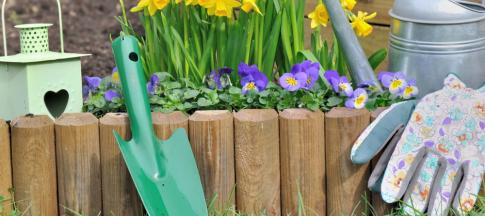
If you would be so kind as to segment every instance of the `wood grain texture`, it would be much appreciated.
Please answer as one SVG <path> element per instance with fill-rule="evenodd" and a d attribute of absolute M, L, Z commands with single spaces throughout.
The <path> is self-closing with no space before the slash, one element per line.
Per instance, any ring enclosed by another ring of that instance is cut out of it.
<path fill-rule="evenodd" d="M 113 134 L 113 130 L 119 133 L 124 140 L 131 140 L 131 133 L 128 116 L 126 113 L 109 113 L 100 119 L 100 153 L 102 172 L 103 215 L 113 215 L 120 216 L 124 215 L 137 216 L 143 216 L 143 206 L 137 192 L 117 143 Z"/>
<path fill-rule="evenodd" d="M 235 205 L 235 196 L 234 192 L 235 182 L 234 141 L 234 134 L 233 115 L 228 111 L 196 111 L 189 119 L 189 134 L 190 140 L 197 164 L 205 194 L 206 199 L 209 203 L 216 194 L 217 198 L 215 204 L 215 209 L 220 210 Z"/>
<path fill-rule="evenodd" d="M 155 132 L 159 139 L 165 140 L 169 138 L 173 133 L 176 129 L 181 128 L 186 129 L 184 130 L 188 131 L 188 116 L 181 112 L 176 111 L 178 112 L 166 113 L 152 113 L 152 116 Z"/>
<path fill-rule="evenodd" d="M 58 181 L 59 215 L 70 215 L 72 210 L 84 215 L 97 215 L 101 213 L 102 209 L 101 179 L 99 145 L 99 132 L 98 119 L 90 113 L 65 113 L 55 121 L 56 151 Z"/>
<path fill-rule="evenodd" d="M 54 216 L 58 214 L 57 189 L 56 170 L 54 123 L 48 116 L 35 116 L 33 117 L 19 117 L 11 122 L 11 137 L 13 180 L 13 186 L 15 189 L 15 199 L 23 202 L 18 202 L 17 204 L 20 211 L 32 216 L 45 216 L 50 215 Z"/>
<path fill-rule="evenodd" d="M 385 215 L 389 214 L 392 210 L 394 205 L 390 204 L 388 204 L 382 200 L 381 195 L 380 193 L 372 192 L 371 193 L 371 202 L 374 209 L 376 215 Z M 381 107 L 371 112 L 371 122 L 375 120 L 381 113 L 387 109 L 387 107 Z M 376 165 L 378 161 L 382 154 L 382 152 L 381 151 L 371 162 L 371 169 L 373 169 Z"/>
<path fill-rule="evenodd" d="M 253 109 L 251 110 L 242 110 L 234 114 L 236 179 L 236 201 L 238 210 L 242 212 L 246 212 L 254 214 L 264 212 L 268 215 L 281 215 L 280 200 L 280 176 L 279 143 L 279 128 L 278 115 L 276 111 L 271 109 Z"/>
<path fill-rule="evenodd" d="M 294 215 L 298 215 L 298 195 L 300 190 L 307 213 L 311 215 L 315 213 L 319 215 L 325 215 L 326 204 L 325 179 L 325 128 L 324 115 L 321 111 L 313 112 L 303 109 L 287 109 L 280 113 L 280 150 L 281 172 L 281 196 L 282 214 L 285 215 L 289 214 Z"/>
<path fill-rule="evenodd" d="M 361 133 L 370 123 L 370 113 L 366 110 L 353 110 L 345 108 L 335 108 L 326 114 L 325 122 L 326 126 L 325 130 L 326 136 L 326 163 L 327 185 L 327 196 L 330 197 L 327 201 L 327 214 L 332 215 L 350 215 L 354 210 L 356 215 L 367 215 L 368 213 L 364 211 L 363 204 L 360 204 L 357 208 L 357 204 L 362 201 L 362 196 L 369 193 L 367 189 L 367 183 L 369 175 L 369 165 L 354 165 L 350 160 L 350 155 L 351 149 L 355 141 Z"/>
<path fill-rule="evenodd" d="M 10 199 L 9 189 L 12 188 L 12 176 L 11 161 L 10 140 L 9 127 L 3 119 L 0 119 L 0 195 L 6 199 Z M 4 209 L 4 216 L 8 213 L 10 209 L 10 205 L 4 203 L 3 207 L 0 207 Z"/>

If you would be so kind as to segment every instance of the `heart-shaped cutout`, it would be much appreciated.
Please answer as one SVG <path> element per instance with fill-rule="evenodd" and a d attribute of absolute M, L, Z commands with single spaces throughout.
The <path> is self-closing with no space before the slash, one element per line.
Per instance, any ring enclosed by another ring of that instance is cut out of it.
<path fill-rule="evenodd" d="M 63 89 L 57 92 L 49 91 L 44 95 L 44 102 L 47 109 L 51 115 L 55 118 L 57 118 L 61 116 L 65 110 L 67 106 L 69 99 L 69 93 L 65 90 Z"/>

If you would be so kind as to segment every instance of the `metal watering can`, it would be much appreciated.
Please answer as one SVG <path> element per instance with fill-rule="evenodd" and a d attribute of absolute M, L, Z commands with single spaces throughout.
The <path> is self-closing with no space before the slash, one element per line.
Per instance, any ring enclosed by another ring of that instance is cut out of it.
<path fill-rule="evenodd" d="M 392 18 L 389 57 L 390 62 L 389 71 L 395 72 L 400 71 L 405 73 L 408 77 L 415 78 L 420 91 L 420 97 L 442 88 L 442 81 L 449 73 L 454 73 L 471 87 L 478 88 L 485 80 L 485 0 L 480 4 L 466 1 L 448 0 L 396 0 L 390 14 Z M 338 1 L 334 0 L 323 0 L 333 23 L 334 31 L 347 58 L 355 83 L 370 82 L 377 84 L 374 73 L 368 64 L 363 51 Z"/>
<path fill-rule="evenodd" d="M 454 73 L 468 85 L 473 88 L 478 88 L 485 80 L 485 1 L 480 4 L 467 1 L 447 0 L 396 0 L 390 14 L 392 18 L 391 27 L 389 57 L 390 62 L 389 71 L 401 71 L 410 77 L 416 78 L 421 96 L 442 88 L 442 81 L 449 73 Z"/>

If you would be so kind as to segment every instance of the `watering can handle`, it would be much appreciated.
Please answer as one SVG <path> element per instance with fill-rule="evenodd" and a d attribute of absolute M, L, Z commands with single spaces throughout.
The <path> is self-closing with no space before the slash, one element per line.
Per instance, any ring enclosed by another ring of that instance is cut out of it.
<path fill-rule="evenodd" d="M 352 73 L 351 73 L 354 83 L 358 85 L 362 84 L 366 82 L 371 82 L 380 92 L 382 89 L 374 73 L 374 71 L 370 65 L 366 56 L 350 24 L 349 23 L 348 19 L 343 10 L 339 0 L 322 0 L 325 4 L 331 20 L 333 23 L 333 29 L 345 56 L 348 64 Z"/>
<path fill-rule="evenodd" d="M 6 56 L 8 55 L 7 50 L 7 41 L 5 25 L 5 7 L 7 0 L 3 0 L 1 11 L 2 21 L 2 31 L 3 37 L 4 55 Z M 64 53 L 64 49 L 63 32 L 62 13 L 61 9 L 61 5 L 60 0 L 55 0 L 57 1 L 58 11 L 59 21 L 60 37 L 60 41 L 61 53 Z"/>

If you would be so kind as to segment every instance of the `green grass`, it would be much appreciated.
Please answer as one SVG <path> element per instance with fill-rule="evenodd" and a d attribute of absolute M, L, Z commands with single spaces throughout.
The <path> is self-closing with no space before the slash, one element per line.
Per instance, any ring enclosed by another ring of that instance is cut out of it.
<path fill-rule="evenodd" d="M 215 203 L 217 199 L 217 195 L 208 203 L 209 216 L 254 216 L 252 215 L 261 216 L 265 216 L 269 215 L 263 209 L 261 212 L 253 213 L 238 212 L 231 204 L 231 200 L 228 200 L 225 205 L 227 207 L 223 210 L 217 210 L 215 207 Z M 28 215 L 29 208 L 23 211 L 19 210 L 16 204 L 24 201 L 14 201 L 13 191 L 11 189 L 11 200 L 0 195 L 0 215 L 4 215 L 5 211 L 4 206 L 5 203 L 13 209 L 6 215 L 10 216 L 19 216 Z M 357 216 L 366 215 L 377 216 L 375 208 L 371 204 L 367 196 L 363 195 L 361 201 L 354 206 L 351 216 Z M 481 216 L 485 215 L 485 196 L 479 196 L 476 203 L 474 210 L 468 213 L 468 216 Z M 302 195 L 299 193 L 298 202 L 298 212 L 296 216 L 312 216 L 317 215 L 312 209 L 304 207 Z M 396 216 L 403 216 L 407 215 L 404 211 L 405 203 L 399 203 L 397 207 L 389 212 L 389 215 Z M 83 214 L 78 213 L 67 207 L 61 206 L 64 208 L 73 216 L 83 216 Z M 417 212 L 415 215 L 419 216 L 423 216 L 427 214 L 421 214 Z M 331 215 L 343 215 L 345 214 L 332 213 Z M 456 215 L 452 211 L 449 215 Z M 357 212 L 360 208 L 362 212 Z M 330 200 L 330 197 L 326 198 Z"/>

